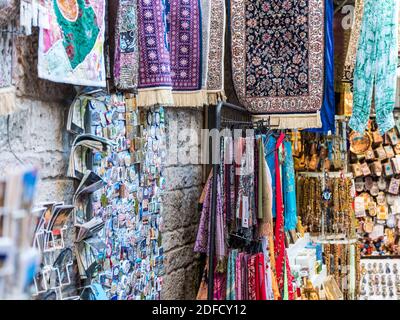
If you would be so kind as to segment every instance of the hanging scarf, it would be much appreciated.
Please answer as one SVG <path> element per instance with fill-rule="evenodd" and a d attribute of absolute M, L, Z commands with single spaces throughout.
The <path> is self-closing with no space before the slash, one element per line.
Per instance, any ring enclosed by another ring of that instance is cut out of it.
<path fill-rule="evenodd" d="M 211 3 L 210 25 L 209 38 L 209 43 L 207 77 L 208 103 L 214 105 L 221 101 L 226 99 L 224 92 L 224 65 L 225 31 L 226 17 L 225 0 L 204 0 Z"/>
<path fill-rule="evenodd" d="M 283 174 L 284 195 L 285 227 L 285 231 L 295 230 L 297 225 L 297 212 L 295 178 L 294 165 L 292 151 L 292 145 L 290 141 L 284 141 L 285 155 L 285 160 L 283 165 L 283 169 L 284 175 Z"/>
<path fill-rule="evenodd" d="M 267 137 L 263 136 L 264 148 L 265 155 L 267 163 L 267 165 L 271 173 L 272 181 L 272 190 L 273 194 L 272 203 L 272 215 L 274 219 L 276 216 L 276 176 L 275 157 L 277 152 L 276 149 L 276 138 L 272 135 L 267 138 Z"/>
<path fill-rule="evenodd" d="M 257 286 L 256 290 L 257 300 L 266 300 L 266 284 L 265 280 L 266 280 L 265 268 L 265 264 L 264 257 L 263 253 L 258 253 L 256 256 L 256 282 Z"/>
<path fill-rule="evenodd" d="M 202 83 L 201 66 L 201 15 L 200 0 L 139 0 L 139 34 L 140 54 L 139 85 L 138 106 L 150 106 L 157 104 L 180 106 L 186 107 L 201 106 L 205 103 L 207 98 L 205 92 L 201 88 Z"/>
<path fill-rule="evenodd" d="M 235 273 L 236 277 L 235 278 L 235 292 L 236 300 L 243 300 L 242 291 L 242 280 L 243 282 L 242 275 L 242 269 L 243 267 L 242 262 L 244 253 L 238 253 L 237 258 L 236 256 L 235 267 L 236 268 Z"/>
<path fill-rule="evenodd" d="M 209 175 L 208 179 L 205 185 L 205 192 L 204 190 L 205 195 L 199 224 L 197 235 L 194 248 L 194 252 L 204 253 L 208 253 L 208 241 L 209 237 L 208 233 L 209 229 L 209 225 L 210 203 L 211 199 L 212 179 L 212 175 Z"/>
<path fill-rule="evenodd" d="M 114 68 L 113 66 L 114 76 L 114 83 L 117 89 L 122 90 L 136 90 L 138 82 L 139 51 L 138 44 L 137 4 L 137 0 L 120 0 L 119 2 L 116 28 L 115 41 Z"/>
<path fill-rule="evenodd" d="M 238 250 L 235 249 L 230 252 L 228 259 L 227 277 L 226 296 L 226 300 L 236 300 L 236 262 L 238 254 Z"/>
<path fill-rule="evenodd" d="M 249 257 L 247 265 L 248 281 L 248 300 L 257 300 L 257 293 L 256 272 L 256 256 L 254 255 Z"/>
<path fill-rule="evenodd" d="M 225 300 L 226 298 L 226 273 L 224 273 L 214 272 L 214 300 Z"/>
<path fill-rule="evenodd" d="M 351 30 L 350 40 L 347 53 L 345 62 L 344 67 L 343 81 L 348 82 L 353 82 L 353 76 L 356 59 L 358 43 L 359 37 L 360 37 L 362 20 L 364 8 L 364 0 L 355 0 L 355 7 L 353 23 Z"/>
<path fill-rule="evenodd" d="M 210 175 L 205 187 L 206 189 L 204 201 L 201 216 L 196 240 L 194 250 L 195 252 L 206 253 L 208 254 L 209 243 L 210 239 L 209 227 L 211 210 L 211 202 L 212 184 L 213 182 L 212 175 Z M 225 229 L 224 216 L 222 208 L 221 197 L 221 192 L 220 179 L 218 175 L 217 184 L 217 201 L 215 225 L 215 244 L 217 261 L 217 268 L 222 267 L 218 263 L 223 262 L 226 255 L 225 236 Z"/>
<path fill-rule="evenodd" d="M 276 176 L 276 210 L 275 239 L 274 248 L 275 246 L 275 256 L 277 257 L 276 264 L 276 275 L 280 291 L 283 292 L 284 286 L 284 278 L 285 274 L 284 265 L 286 257 L 285 241 L 284 228 L 283 205 L 282 193 L 280 165 L 279 152 L 276 152 L 275 158 Z M 276 148 L 277 149 L 281 148 L 285 135 L 281 134 L 277 141 Z"/>
<path fill-rule="evenodd" d="M 320 128 L 313 129 L 310 131 L 317 132 L 326 132 L 330 131 L 335 132 L 335 101 L 334 78 L 334 47 L 333 24 L 333 19 L 334 9 L 333 0 L 326 0 L 325 3 L 325 51 L 324 49 L 325 62 L 324 94 L 323 102 L 321 110 L 321 115 L 322 127 Z"/>

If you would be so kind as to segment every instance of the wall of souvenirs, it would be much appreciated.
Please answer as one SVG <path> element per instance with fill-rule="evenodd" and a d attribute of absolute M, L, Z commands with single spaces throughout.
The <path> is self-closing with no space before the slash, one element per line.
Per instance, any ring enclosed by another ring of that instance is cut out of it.
<path fill-rule="evenodd" d="M 311 300 L 398 299 L 398 264 L 400 233 L 400 123 L 394 109 L 400 108 L 398 71 L 400 51 L 400 31 L 398 0 L 319 1 L 165 0 L 73 1 L 25 0 L 18 1 L 4 0 L 0 4 L 1 49 L 0 76 L 0 117 L 15 112 L 16 94 L 12 81 L 13 41 L 17 35 L 39 33 L 37 71 L 39 78 L 75 86 L 77 94 L 69 108 L 66 128 L 72 143 L 66 176 L 75 182 L 75 190 L 70 204 L 54 199 L 33 205 L 32 192 L 36 171 L 0 180 L 1 242 L 0 250 L 10 259 L 0 266 L 0 293 L 44 299 L 150 300 L 160 299 L 165 271 L 163 241 L 163 214 L 162 196 L 166 185 L 163 168 L 168 149 L 166 145 L 166 107 L 200 107 L 219 104 L 219 108 L 208 108 L 207 119 L 216 119 L 216 129 L 243 130 L 238 137 L 230 130 L 212 150 L 219 160 L 213 164 L 200 199 L 201 209 L 194 251 L 203 257 L 205 264 L 197 298 L 221 300 Z M 21 241 L 6 227 L 21 215 L 23 228 L 33 229 L 30 240 Z M 17 280 L 16 290 L 4 290 L 12 277 L 10 261 L 23 265 L 24 277 Z M 19 9 L 19 16 L 6 17 L 4 8 Z M 19 191 L 15 206 L 10 193 L 10 185 Z M 225 109 L 239 113 L 234 117 L 222 114 Z M 20 248 L 30 248 L 31 256 L 25 257 Z M 24 214 L 16 215 L 22 202 Z M 239 104 L 235 108 L 224 101 Z"/>

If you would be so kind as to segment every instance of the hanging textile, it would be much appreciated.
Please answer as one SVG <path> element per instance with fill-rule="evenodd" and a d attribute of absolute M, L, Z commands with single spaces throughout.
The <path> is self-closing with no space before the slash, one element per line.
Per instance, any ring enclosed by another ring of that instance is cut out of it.
<path fill-rule="evenodd" d="M 351 34 L 347 52 L 344 66 L 343 77 L 343 81 L 348 82 L 353 82 L 353 77 L 354 69 L 356 61 L 357 48 L 361 30 L 361 26 L 363 18 L 364 4 L 365 0 L 355 0 L 355 6 L 353 24 L 351 30 Z"/>
<path fill-rule="evenodd" d="M 18 11 L 19 1 L 15 0 L 4 0 L 0 1 L 0 27 L 3 27 L 7 25 L 10 21 L 16 17 Z"/>
<path fill-rule="evenodd" d="M 75 1 L 51 1 L 48 13 L 48 21 L 49 25 L 48 29 L 40 28 L 39 40 L 38 63 L 38 77 L 56 82 L 68 83 L 76 85 L 106 87 L 106 76 L 104 62 L 104 38 L 105 24 L 104 20 L 105 12 L 105 1 L 101 0 L 93 2 L 89 2 L 82 0 Z"/>
<path fill-rule="evenodd" d="M 351 33 L 343 70 L 343 82 L 341 98 L 341 103 L 344 115 L 351 116 L 352 112 L 353 104 L 353 97 L 352 86 L 354 74 L 354 69 L 356 61 L 357 50 L 358 42 L 360 36 L 364 7 L 364 0 L 355 0 L 355 6 L 353 24 L 351 29 Z"/>
<path fill-rule="evenodd" d="M 236 300 L 236 262 L 238 258 L 238 250 L 232 250 L 229 255 L 228 258 L 227 278 L 226 293 L 226 300 Z"/>
<path fill-rule="evenodd" d="M 275 157 L 276 177 L 276 200 L 277 204 L 276 207 L 277 209 L 275 227 L 275 241 L 274 245 L 275 251 L 275 256 L 277 257 L 276 264 L 276 275 L 279 288 L 282 293 L 284 293 L 285 281 L 286 279 L 287 283 L 287 288 L 289 300 L 293 298 L 293 291 L 292 276 L 288 264 L 288 260 L 285 246 L 284 223 L 284 218 L 283 214 L 284 210 L 283 206 L 283 202 L 282 185 L 280 163 L 282 159 L 281 154 L 284 153 L 284 149 L 283 142 L 285 137 L 282 133 L 277 140 L 276 149 L 280 150 L 276 153 Z"/>
<path fill-rule="evenodd" d="M 290 141 L 284 141 L 283 144 L 284 144 L 285 156 L 283 167 L 283 176 L 284 198 L 284 219 L 285 231 L 296 230 L 297 222 L 297 213 L 296 190 L 295 175 L 294 168 L 294 164 L 292 152 L 292 145 Z"/>
<path fill-rule="evenodd" d="M 358 45 L 356 64 L 354 73 L 353 112 L 349 124 L 352 129 L 360 133 L 363 133 L 369 120 L 373 91 L 375 91 L 374 99 L 375 103 L 376 119 L 379 129 L 380 134 L 382 135 L 395 126 L 393 111 L 395 103 L 396 85 L 396 78 L 398 59 L 397 26 L 398 28 L 398 1 L 394 0 L 364 0 L 364 11 L 360 37 Z"/>
<path fill-rule="evenodd" d="M 200 0 L 201 12 L 201 55 L 202 67 L 201 72 L 202 76 L 201 83 L 201 90 L 207 90 L 207 75 L 209 55 L 209 51 L 210 41 L 209 43 L 210 36 L 210 32 L 211 24 L 210 26 L 211 11 L 212 1 L 208 0 Z"/>
<path fill-rule="evenodd" d="M 206 0 L 210 3 L 211 9 L 210 20 L 209 45 L 208 66 L 206 75 L 207 81 L 208 103 L 211 105 L 215 105 L 222 100 L 226 100 L 224 92 L 224 63 L 225 33 L 226 15 L 225 0 Z"/>
<path fill-rule="evenodd" d="M 323 102 L 324 80 L 324 1 L 313 0 L 296 2 L 271 0 L 265 1 L 251 1 L 233 0 L 230 2 L 232 55 L 232 69 L 234 86 L 240 102 L 250 111 L 257 113 L 267 113 L 273 115 L 271 123 L 280 127 L 293 128 L 316 128 L 321 127 L 320 111 Z"/>
<path fill-rule="evenodd" d="M 139 12 L 138 16 L 139 28 L 140 63 L 139 72 L 139 85 L 138 106 L 148 106 L 159 104 L 189 107 L 194 106 L 202 106 L 206 101 L 206 92 L 201 90 L 202 82 L 202 53 L 200 0 L 139 0 Z"/>
<path fill-rule="evenodd" d="M 334 78 L 334 46 L 333 23 L 333 19 L 334 9 L 333 0 L 326 0 L 325 3 L 325 66 L 324 89 L 324 93 L 323 104 L 321 110 L 321 116 L 322 128 L 313 129 L 312 131 L 317 132 L 326 132 L 331 131 L 333 135 L 335 132 L 335 101 Z"/>
<path fill-rule="evenodd" d="M 266 160 L 267 161 L 267 165 L 271 173 L 272 185 L 272 190 L 273 194 L 272 201 L 272 215 L 274 219 L 276 216 L 276 174 L 275 176 L 276 169 L 275 165 L 276 147 L 276 138 L 272 135 L 271 135 L 267 137 L 263 136 L 264 147 Z"/>
<path fill-rule="evenodd" d="M 174 104 L 172 96 L 172 84 L 169 45 L 167 35 L 166 0 L 138 0 L 139 48 L 139 77 L 138 106 L 151 106 L 157 104 L 161 104 L 169 106 Z"/>
<path fill-rule="evenodd" d="M 137 13 L 137 0 L 120 0 L 119 2 L 115 37 L 114 72 L 114 82 L 117 89 L 122 90 L 136 90 L 138 82 L 138 68 L 139 60 Z"/>

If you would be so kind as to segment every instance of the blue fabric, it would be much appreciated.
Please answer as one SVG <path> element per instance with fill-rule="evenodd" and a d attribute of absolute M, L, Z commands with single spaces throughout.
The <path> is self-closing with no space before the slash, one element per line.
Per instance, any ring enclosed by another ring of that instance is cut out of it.
<path fill-rule="evenodd" d="M 283 175 L 282 179 L 283 183 L 284 210 L 285 231 L 296 230 L 297 220 L 296 195 L 294 163 L 292 152 L 292 145 L 290 141 L 284 141 L 285 159 L 283 163 Z"/>
<path fill-rule="evenodd" d="M 272 214 L 275 219 L 276 216 L 276 199 L 275 201 L 276 193 L 276 171 L 275 164 L 276 142 L 276 138 L 272 136 L 267 137 L 263 134 L 263 140 L 265 153 L 267 164 L 270 170 L 272 178 L 273 202 L 272 200 Z"/>
<path fill-rule="evenodd" d="M 322 132 L 326 133 L 330 131 L 335 134 L 335 103 L 334 80 L 334 48 L 333 25 L 333 19 L 334 11 L 333 0 L 326 0 L 325 3 L 325 68 L 324 91 L 324 98 L 322 107 L 321 112 L 322 128 L 309 129 L 309 131 L 314 132 Z"/>

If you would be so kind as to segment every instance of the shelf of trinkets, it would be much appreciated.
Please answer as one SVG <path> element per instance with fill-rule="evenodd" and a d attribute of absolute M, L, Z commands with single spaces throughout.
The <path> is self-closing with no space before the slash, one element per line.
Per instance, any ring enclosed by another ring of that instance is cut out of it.
<path fill-rule="evenodd" d="M 388 255 L 390 256 L 398 254 L 396 243 L 396 239 L 399 234 L 400 218 L 400 198 L 399 194 L 400 186 L 400 146 L 399 127 L 392 129 L 384 136 L 379 135 L 373 120 L 371 120 L 366 131 L 363 136 L 352 133 L 350 135 L 350 146 L 351 153 L 350 160 L 350 167 L 355 177 L 355 188 L 356 192 L 355 203 L 355 214 L 359 221 L 357 233 L 363 237 L 360 247 L 361 252 L 364 257 L 376 255 Z"/>
<path fill-rule="evenodd" d="M 362 259 L 360 266 L 361 271 L 360 290 L 359 300 L 400 300 L 400 259 Z"/>

